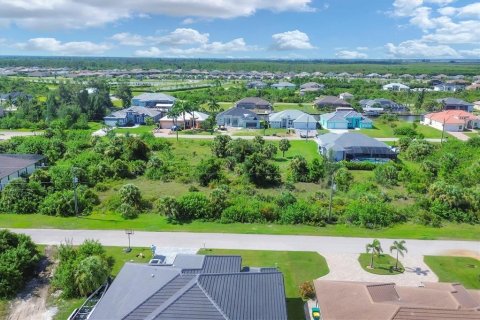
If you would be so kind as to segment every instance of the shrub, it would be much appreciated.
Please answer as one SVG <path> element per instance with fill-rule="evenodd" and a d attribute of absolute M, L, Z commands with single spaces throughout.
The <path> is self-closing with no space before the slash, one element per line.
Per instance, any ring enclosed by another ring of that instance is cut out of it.
<path fill-rule="evenodd" d="M 139 213 L 138 209 L 134 207 L 127 203 L 122 203 L 118 208 L 118 210 L 123 218 L 126 219 L 134 219 L 138 217 Z"/>
<path fill-rule="evenodd" d="M 178 207 L 177 214 L 174 220 L 181 221 L 188 221 L 194 219 L 212 219 L 212 213 L 209 200 L 206 195 L 198 192 L 192 192 L 184 195 L 177 199 Z"/>
<path fill-rule="evenodd" d="M 227 146 L 230 141 L 231 141 L 231 137 L 227 135 L 219 135 L 214 138 L 214 139 L 211 145 L 211 148 L 212 152 L 216 157 L 220 158 L 224 158 L 228 155 L 227 152 Z"/>
<path fill-rule="evenodd" d="M 394 212 L 393 208 L 376 195 L 368 194 L 361 198 L 353 201 L 346 207 L 346 217 L 349 222 L 369 228 L 384 227 L 389 226 L 395 222 Z"/>
<path fill-rule="evenodd" d="M 258 186 L 271 186 L 280 183 L 281 179 L 279 167 L 271 163 L 262 155 L 258 153 L 255 153 L 247 158 L 244 164 L 244 170 L 246 175 L 250 181 Z"/>
<path fill-rule="evenodd" d="M 398 127 L 400 128 L 395 128 L 393 131 L 394 135 L 406 136 L 410 137 L 414 137 L 418 134 L 417 133 L 414 128 L 410 127 Z"/>
<path fill-rule="evenodd" d="M 309 180 L 309 169 L 308 164 L 306 160 L 303 156 L 295 156 L 290 162 L 289 166 L 292 179 L 295 182 L 308 182 Z"/>
<path fill-rule="evenodd" d="M 126 184 L 120 188 L 119 193 L 122 204 L 127 204 L 132 207 L 138 209 L 141 207 L 142 202 L 142 198 L 141 193 L 139 188 L 133 184 Z"/>
<path fill-rule="evenodd" d="M 411 142 L 408 147 L 405 154 L 406 158 L 410 160 L 416 161 L 421 160 L 425 158 L 431 154 L 434 150 L 434 149 L 433 145 L 428 142 L 424 140 L 420 140 L 416 139 Z"/>
<path fill-rule="evenodd" d="M 350 161 L 341 161 L 341 164 L 350 170 L 374 170 L 377 166 L 377 164 L 371 162 L 363 161 L 358 161 L 354 162 Z"/>
<path fill-rule="evenodd" d="M 247 223 L 264 222 L 265 220 L 260 211 L 260 205 L 261 207 L 260 201 L 245 197 L 237 197 L 232 205 L 226 208 L 222 213 L 221 218 L 221 222 L 226 223 L 233 223 L 237 222 L 242 223 Z"/>
<path fill-rule="evenodd" d="M 380 165 L 375 168 L 374 173 L 376 181 L 380 184 L 386 186 L 393 186 L 397 185 L 398 181 L 398 170 L 395 165 L 391 163 L 387 163 L 387 164 Z"/>
<path fill-rule="evenodd" d="M 315 289 L 312 281 L 307 281 L 303 283 L 302 283 L 299 288 L 299 293 L 303 300 L 305 300 L 314 299 L 316 295 Z"/>
<path fill-rule="evenodd" d="M 199 183 L 203 186 L 207 186 L 212 181 L 220 179 L 221 175 L 221 166 L 219 160 L 212 158 L 206 160 L 202 160 L 200 164 L 197 167 L 197 174 Z"/>
<path fill-rule="evenodd" d="M 341 167 L 342 168 L 338 169 L 334 176 L 335 182 L 338 189 L 338 190 L 343 191 L 348 191 L 349 188 L 353 181 L 353 177 L 352 175 L 347 168 Z"/>
<path fill-rule="evenodd" d="M 38 183 L 28 183 L 21 177 L 10 182 L 3 190 L 0 195 L 0 211 L 8 213 L 14 213 L 23 214 L 36 212 L 44 193 L 44 191 Z"/>
<path fill-rule="evenodd" d="M 316 206 L 308 203 L 304 201 L 297 201 L 297 202 L 287 207 L 281 211 L 280 217 L 280 221 L 284 224 L 296 224 L 319 225 L 324 225 L 324 218 L 321 213 L 319 208 Z"/>

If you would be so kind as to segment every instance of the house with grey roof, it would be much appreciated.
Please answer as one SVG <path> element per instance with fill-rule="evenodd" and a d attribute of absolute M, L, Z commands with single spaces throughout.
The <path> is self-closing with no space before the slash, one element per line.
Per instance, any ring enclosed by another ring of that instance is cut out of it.
<path fill-rule="evenodd" d="M 273 108 L 272 104 L 268 101 L 264 99 L 257 97 L 248 97 L 240 100 L 235 103 L 235 107 L 237 108 L 241 108 L 253 111 L 258 114 L 266 114 L 270 113 L 273 109 Z"/>
<path fill-rule="evenodd" d="M 0 154 L 0 191 L 11 181 L 18 178 L 28 175 L 32 174 L 36 169 L 43 166 L 45 161 L 45 157 L 41 155 L 33 154 Z"/>
<path fill-rule="evenodd" d="M 410 87 L 406 85 L 399 83 L 390 83 L 382 86 L 383 90 L 390 91 L 406 91 L 410 90 Z"/>
<path fill-rule="evenodd" d="M 473 104 L 460 99 L 454 98 L 448 97 L 450 98 L 437 99 L 436 101 L 442 105 L 444 111 L 445 110 L 462 110 L 468 112 L 472 112 L 473 110 Z"/>
<path fill-rule="evenodd" d="M 323 129 L 344 129 L 367 128 L 373 128 L 373 122 L 368 118 L 357 112 L 352 108 L 338 108 L 335 112 L 323 114 L 320 117 L 320 124 Z"/>
<path fill-rule="evenodd" d="M 328 133 L 323 135 L 318 136 L 316 140 L 320 153 L 325 156 L 332 156 L 333 160 L 338 161 L 346 160 L 353 161 L 382 161 L 385 159 L 395 159 L 397 155 L 388 145 L 375 139 L 359 133 L 344 133 L 342 134 Z"/>
<path fill-rule="evenodd" d="M 217 125 L 226 127 L 249 128 L 260 128 L 260 119 L 258 115 L 254 112 L 243 108 L 234 107 L 217 114 L 216 119 Z"/>
<path fill-rule="evenodd" d="M 132 106 L 135 106 L 151 108 L 155 108 L 159 109 L 164 112 L 168 112 L 173 106 L 175 104 L 176 98 L 172 97 L 172 96 L 161 93 L 144 93 L 139 95 L 132 98 L 131 103 Z"/>
<path fill-rule="evenodd" d="M 317 125 L 318 121 L 311 115 L 306 113 L 299 110 L 290 109 L 288 110 L 284 110 L 280 112 L 273 113 L 269 115 L 269 123 L 271 128 L 283 128 L 287 129 L 310 130 L 316 130 Z"/>
<path fill-rule="evenodd" d="M 302 84 L 300 87 L 300 93 L 303 94 L 310 92 L 317 92 L 323 90 L 325 87 L 325 85 L 314 82 L 309 82 Z"/>
<path fill-rule="evenodd" d="M 447 92 L 454 92 L 461 91 L 465 89 L 465 85 L 464 84 L 450 83 L 440 83 L 435 85 L 434 84 L 433 89 L 434 91 Z"/>
<path fill-rule="evenodd" d="M 292 83 L 288 82 L 277 82 L 279 83 L 272 84 L 271 87 L 279 90 L 288 89 L 295 89 L 296 87 L 296 85 Z"/>
<path fill-rule="evenodd" d="M 360 106 L 362 107 L 363 111 L 367 113 L 374 112 L 380 113 L 387 112 L 391 112 L 395 113 L 404 112 L 408 110 L 405 106 L 397 103 L 391 100 L 382 98 L 376 99 L 364 99 L 359 101 Z"/>
<path fill-rule="evenodd" d="M 132 106 L 132 107 L 116 111 L 105 117 L 104 118 L 104 123 L 108 126 L 114 127 L 117 126 L 121 127 L 124 126 L 130 126 L 140 124 L 145 124 L 148 118 L 152 119 L 154 123 L 158 122 L 161 117 L 162 113 L 160 110 L 152 108 L 137 106 Z"/>
<path fill-rule="evenodd" d="M 157 264 L 151 265 L 132 263 L 126 263 L 109 288 L 96 305 L 88 319 L 95 320 L 123 319 L 127 320 L 148 319 L 211 319 L 215 320 L 232 319 L 247 319 L 252 320 L 277 319 L 282 320 L 287 318 L 285 290 L 282 273 L 275 268 L 254 268 L 242 267 L 242 260 L 240 256 L 213 256 L 178 254 L 172 264 L 168 265 Z"/>
<path fill-rule="evenodd" d="M 246 84 L 246 87 L 249 89 L 263 89 L 267 87 L 268 86 L 265 82 L 261 81 L 251 81 Z"/>
<path fill-rule="evenodd" d="M 324 96 L 324 97 L 316 99 L 314 102 L 315 107 L 319 109 L 328 110 L 335 110 L 336 108 L 343 107 L 351 107 L 350 103 L 344 100 L 334 96 Z"/>

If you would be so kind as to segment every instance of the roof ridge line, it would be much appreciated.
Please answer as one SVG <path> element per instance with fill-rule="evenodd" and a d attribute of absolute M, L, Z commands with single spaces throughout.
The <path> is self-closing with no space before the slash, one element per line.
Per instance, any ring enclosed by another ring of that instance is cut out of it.
<path fill-rule="evenodd" d="M 230 319 L 220 307 L 217 303 L 210 295 L 207 291 L 201 284 L 199 280 L 200 276 L 203 276 L 203 274 L 201 274 L 197 276 L 197 280 L 196 284 L 209 300 L 218 311 L 226 320 L 230 320 Z"/>
<path fill-rule="evenodd" d="M 179 290 L 176 292 L 169 298 L 151 312 L 150 315 L 145 318 L 145 320 L 153 320 L 161 313 L 179 299 L 190 289 L 196 284 L 198 277 L 198 275 L 196 275 Z M 161 287 L 164 288 L 165 286 Z"/>

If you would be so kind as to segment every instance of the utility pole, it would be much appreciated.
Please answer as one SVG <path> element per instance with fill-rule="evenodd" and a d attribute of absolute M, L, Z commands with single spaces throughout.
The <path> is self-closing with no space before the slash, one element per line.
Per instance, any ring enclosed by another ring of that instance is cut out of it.
<path fill-rule="evenodd" d="M 445 129 L 445 119 L 444 117 L 442 129 L 441 144 L 442 146 L 443 142 Z"/>
<path fill-rule="evenodd" d="M 75 173 L 75 171 L 76 167 L 72 167 L 72 179 L 74 194 L 74 199 L 75 213 L 78 218 L 78 201 L 77 192 L 78 178 Z"/>

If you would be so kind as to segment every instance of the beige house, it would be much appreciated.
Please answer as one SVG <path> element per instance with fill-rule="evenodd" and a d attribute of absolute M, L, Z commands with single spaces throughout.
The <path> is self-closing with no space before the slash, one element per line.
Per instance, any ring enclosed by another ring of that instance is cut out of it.
<path fill-rule="evenodd" d="M 199 128 L 202 122 L 203 122 L 208 118 L 208 114 L 200 112 L 195 112 L 193 113 L 185 113 L 185 126 L 187 129 L 194 128 Z M 176 125 L 182 128 L 184 127 L 184 117 L 181 113 L 181 115 L 175 119 L 168 116 L 168 115 L 163 117 L 159 120 L 160 128 L 163 129 L 171 129 L 175 125 Z"/>
<path fill-rule="evenodd" d="M 440 319 L 447 320 L 480 320 L 480 290 L 467 290 L 461 284 L 448 283 L 424 283 L 422 287 L 416 287 L 398 286 L 393 283 L 384 283 L 337 281 L 316 280 L 314 283 L 318 305 L 320 309 L 322 320 L 436 320 Z"/>
<path fill-rule="evenodd" d="M 453 132 L 457 132 L 462 131 L 468 129 L 476 129 L 480 128 L 480 117 L 476 116 L 471 113 L 461 110 L 446 110 L 441 112 L 431 113 L 424 116 L 423 124 L 428 125 L 435 128 L 439 130 L 443 130 Z"/>

